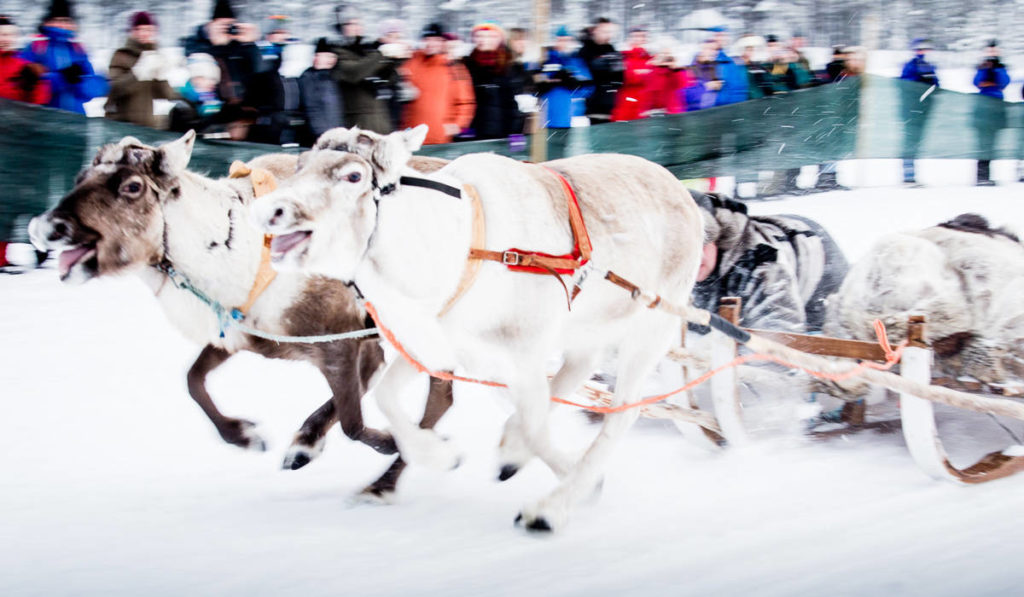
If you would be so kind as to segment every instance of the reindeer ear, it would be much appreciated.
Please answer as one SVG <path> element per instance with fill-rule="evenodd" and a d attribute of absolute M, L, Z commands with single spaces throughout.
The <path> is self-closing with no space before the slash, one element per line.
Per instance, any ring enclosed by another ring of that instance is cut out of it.
<path fill-rule="evenodd" d="M 398 133 L 401 137 L 403 142 L 410 153 L 414 152 L 421 148 L 429 129 L 428 125 L 421 124 L 411 129 L 407 129 Z"/>
<path fill-rule="evenodd" d="M 165 144 L 160 147 L 159 151 L 162 157 L 161 170 L 169 174 L 175 175 L 185 170 L 188 166 L 194 145 L 196 135 L 194 130 L 190 130 L 180 138 L 172 142 Z"/>

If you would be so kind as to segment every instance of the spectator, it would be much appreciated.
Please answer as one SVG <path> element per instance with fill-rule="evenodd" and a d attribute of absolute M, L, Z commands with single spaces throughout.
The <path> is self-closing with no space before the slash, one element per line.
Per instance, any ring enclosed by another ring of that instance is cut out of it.
<path fill-rule="evenodd" d="M 650 63 L 653 57 L 648 52 L 645 47 L 648 41 L 648 34 L 645 27 L 635 27 L 630 30 L 627 40 L 627 48 L 622 54 L 625 68 L 622 86 L 616 98 L 616 102 L 612 114 L 612 121 L 625 121 L 639 119 L 650 103 L 649 97 L 651 89 L 653 68 Z"/>
<path fill-rule="evenodd" d="M 217 0 L 210 23 L 197 27 L 196 33 L 185 41 L 185 55 L 189 56 L 199 53 L 210 55 L 216 60 L 222 70 L 218 92 L 220 97 L 225 103 L 234 108 L 241 104 L 251 78 L 262 69 L 262 60 L 259 48 L 255 43 L 259 38 L 257 27 L 251 24 L 238 22 L 229 0 Z"/>
<path fill-rule="evenodd" d="M 728 28 L 721 26 L 710 28 L 712 32 L 711 43 L 716 49 L 715 61 L 717 65 L 717 75 L 722 84 L 716 96 L 716 105 L 724 105 L 749 100 L 748 81 L 746 70 L 742 65 L 738 65 L 725 51 L 729 40 Z"/>
<path fill-rule="evenodd" d="M 623 57 L 615 48 L 611 42 L 616 30 L 615 24 L 609 19 L 602 17 L 591 27 L 583 42 L 579 55 L 586 65 L 593 78 L 595 89 L 587 101 L 586 113 L 592 123 L 609 122 L 619 90 L 623 83 L 624 69 Z"/>
<path fill-rule="evenodd" d="M 643 116 L 681 113 L 686 111 L 686 90 L 692 83 L 689 71 L 679 65 L 671 49 L 671 45 L 667 40 L 663 40 L 662 44 L 651 60 L 650 92 L 648 98 L 648 104 Z"/>
<path fill-rule="evenodd" d="M 276 14 L 267 17 L 266 33 L 265 38 L 257 42 L 261 58 L 260 70 L 264 72 L 269 71 L 278 72 L 282 63 L 284 48 L 293 41 L 288 28 L 288 16 Z"/>
<path fill-rule="evenodd" d="M 409 128 L 427 123 L 429 129 L 424 144 L 448 143 L 472 122 L 475 110 L 473 87 L 469 74 L 462 63 L 453 61 L 446 51 L 446 40 L 440 24 L 427 24 L 422 33 L 423 48 L 415 52 L 404 66 L 407 83 L 415 90 L 413 99 L 405 105 L 402 120 L 402 127 Z"/>
<path fill-rule="evenodd" d="M 149 12 L 140 11 L 133 14 L 129 21 L 129 36 L 125 45 L 113 54 L 108 71 L 110 89 L 105 108 L 106 118 L 155 128 L 158 123 L 153 111 L 153 99 L 173 99 L 177 96 L 166 80 L 168 65 L 157 49 L 157 22 Z"/>
<path fill-rule="evenodd" d="M 773 93 L 787 93 L 807 86 L 810 81 L 810 70 L 804 67 L 800 61 L 801 55 L 790 48 L 783 46 L 775 35 L 769 35 L 767 39 L 768 43 Z"/>
<path fill-rule="evenodd" d="M 715 43 L 707 39 L 700 47 L 691 67 L 692 83 L 686 90 L 686 103 L 688 112 L 712 107 L 717 104 L 717 96 L 723 85 L 717 58 L 718 51 Z"/>
<path fill-rule="evenodd" d="M 926 90 L 918 86 L 905 84 L 900 86 L 901 111 L 904 128 L 902 153 L 904 170 L 904 182 L 908 184 L 916 184 L 915 159 L 920 148 L 926 126 L 934 101 L 928 101 L 929 97 L 923 96 Z M 937 87 L 939 82 L 935 66 L 927 60 L 927 53 L 933 49 L 931 41 L 925 38 L 916 38 L 911 45 L 916 56 L 905 64 L 900 79 Z"/>
<path fill-rule="evenodd" d="M 41 37 L 34 40 L 18 56 L 24 60 L 40 65 L 48 71 L 44 76 L 49 85 L 51 94 L 48 106 L 81 114 L 85 114 L 84 103 L 92 99 L 106 94 L 108 87 L 106 80 L 95 72 L 83 47 L 73 40 L 77 26 L 68 0 L 53 0 L 40 25 Z"/>
<path fill-rule="evenodd" d="M 494 22 L 485 22 L 475 26 L 472 31 L 472 42 L 475 49 L 463 60 L 473 82 L 476 105 L 475 115 L 471 124 L 472 134 L 478 139 L 503 138 L 523 132 L 525 118 L 519 110 L 515 97 L 525 90 L 524 66 L 516 62 L 511 50 L 504 44 L 504 31 Z"/>
<path fill-rule="evenodd" d="M 801 32 L 795 32 L 791 38 L 789 44 L 789 48 L 795 56 L 795 61 L 805 73 L 811 73 L 812 71 L 809 61 L 802 51 L 806 44 L 806 40 Z"/>
<path fill-rule="evenodd" d="M 331 72 L 337 62 L 337 56 L 332 50 L 326 38 L 320 38 L 316 43 L 312 66 L 301 75 L 299 83 L 306 124 L 310 138 L 303 140 L 303 145 L 311 145 L 318 137 L 331 128 L 342 126 L 344 113 L 344 106 L 339 88 L 331 76 Z"/>
<path fill-rule="evenodd" d="M 742 298 L 741 326 L 803 333 L 821 330 L 825 314 L 825 299 L 839 288 L 848 270 L 847 260 L 829 234 L 816 222 L 800 216 L 749 216 L 745 204 L 690 190 L 691 194 L 704 212 L 706 238 L 693 295 L 694 306 L 715 312 L 722 297 L 733 296 Z"/>
<path fill-rule="evenodd" d="M 585 99 L 594 91 L 590 74 L 585 64 L 573 48 L 575 39 L 565 26 L 561 26 L 556 32 L 555 45 L 545 51 L 540 69 L 535 78 L 538 90 L 545 105 L 545 128 L 570 128 L 574 116 L 583 116 L 585 112 Z"/>
<path fill-rule="evenodd" d="M 773 84 L 771 76 L 766 66 L 763 62 L 763 51 L 765 44 L 765 39 L 759 36 L 747 35 L 742 37 L 737 41 L 736 45 L 740 50 L 740 55 L 735 61 L 738 66 L 742 66 L 747 70 L 748 84 L 748 98 L 755 100 L 773 94 Z"/>
<path fill-rule="evenodd" d="M 836 45 L 833 49 L 833 55 L 832 59 L 826 66 L 824 76 L 824 81 L 828 83 L 836 82 L 843 75 L 846 68 L 846 49 L 842 46 Z"/>
<path fill-rule="evenodd" d="M 0 15 L 0 98 L 45 105 L 50 99 L 50 91 L 48 83 L 43 79 L 44 69 L 38 64 L 29 62 L 16 55 L 16 48 L 20 35 L 19 28 L 9 16 Z M 3 262 L 3 250 L 0 246 L 0 262 Z"/>
<path fill-rule="evenodd" d="M 189 80 L 178 92 L 181 98 L 170 111 L 170 130 L 182 133 L 192 129 L 201 134 L 206 132 L 215 125 L 223 123 L 219 116 L 223 103 L 216 90 L 221 76 L 221 68 L 213 57 L 207 54 L 192 54 L 188 59 Z"/>
<path fill-rule="evenodd" d="M 274 61 L 265 61 L 263 65 L 269 65 L 273 68 L 254 74 L 251 78 L 241 105 L 241 112 L 246 126 L 245 139 L 251 142 L 274 144 L 297 143 L 299 135 L 304 134 L 306 129 L 302 110 L 299 84 L 296 78 L 283 77 L 277 70 L 281 63 Z"/>
<path fill-rule="evenodd" d="M 984 59 L 978 67 L 974 80 L 974 84 L 979 90 L 979 94 L 1003 100 L 1003 91 L 1010 81 L 1005 64 L 1000 61 L 998 41 L 993 39 L 986 46 Z"/>
<path fill-rule="evenodd" d="M 392 129 L 397 128 L 402 118 L 403 106 L 412 99 L 412 91 L 407 85 L 401 73 L 401 66 L 412 56 L 412 45 L 405 37 L 405 23 L 398 19 L 386 19 L 380 25 L 381 34 L 378 41 L 381 52 L 386 57 L 392 60 L 392 70 L 386 78 L 390 91 L 390 97 L 386 100 L 388 107 L 388 112 Z"/>
<path fill-rule="evenodd" d="M 345 111 L 345 126 L 362 128 L 384 134 L 390 133 L 394 128 L 390 118 L 388 101 L 393 97 L 395 80 L 397 81 L 396 60 L 383 54 L 381 45 L 365 39 L 362 22 L 356 17 L 343 18 L 340 27 L 343 41 L 333 49 L 339 58 L 331 76 L 340 85 Z"/>
<path fill-rule="evenodd" d="M 990 186 L 994 184 L 990 177 L 990 161 L 995 149 L 995 140 L 999 130 L 1006 127 L 1007 122 L 1005 108 L 1003 101 L 1003 91 L 1009 83 L 1010 79 L 1005 66 L 1000 60 L 998 42 L 993 39 L 986 46 L 984 59 L 978 67 L 973 84 L 979 89 L 979 93 L 992 99 L 975 102 L 975 109 L 973 114 L 974 126 L 976 130 L 978 155 L 976 184 L 980 186 Z"/>

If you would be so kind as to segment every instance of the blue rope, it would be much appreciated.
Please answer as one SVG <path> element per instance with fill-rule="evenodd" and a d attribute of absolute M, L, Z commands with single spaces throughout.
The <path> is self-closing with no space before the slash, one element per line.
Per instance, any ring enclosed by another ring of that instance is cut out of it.
<path fill-rule="evenodd" d="M 185 275 L 177 271 L 169 264 L 163 263 L 156 266 L 158 270 L 165 274 L 176 288 L 188 291 L 213 311 L 218 321 L 220 338 L 224 338 L 227 327 L 232 326 L 247 334 L 280 343 L 322 343 L 361 338 L 376 335 L 379 331 L 375 328 L 367 328 L 343 333 L 306 336 L 290 336 L 261 331 L 243 323 L 245 316 L 238 308 L 226 308 L 220 303 L 207 295 L 195 286 L 191 282 Z"/>

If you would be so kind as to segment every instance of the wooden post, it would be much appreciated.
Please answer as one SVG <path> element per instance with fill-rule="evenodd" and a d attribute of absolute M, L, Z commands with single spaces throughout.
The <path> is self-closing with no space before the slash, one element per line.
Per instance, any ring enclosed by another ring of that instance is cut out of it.
<path fill-rule="evenodd" d="M 710 379 L 712 397 L 716 417 L 722 430 L 722 434 L 730 446 L 737 447 L 749 443 L 749 438 L 744 425 L 739 397 L 736 370 L 733 366 L 725 369 Z M 711 342 L 711 368 L 716 369 L 726 365 L 735 359 L 737 354 L 736 342 L 722 333 L 712 331 Z M 726 297 L 721 300 L 719 308 L 719 316 L 735 325 L 739 324 L 742 302 L 738 297 Z"/>

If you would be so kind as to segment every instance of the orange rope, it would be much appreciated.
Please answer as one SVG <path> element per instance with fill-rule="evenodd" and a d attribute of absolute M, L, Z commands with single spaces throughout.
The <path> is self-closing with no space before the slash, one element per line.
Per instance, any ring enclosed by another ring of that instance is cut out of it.
<path fill-rule="evenodd" d="M 771 355 L 755 353 L 741 356 L 696 378 L 682 387 L 666 393 L 653 396 L 635 402 L 612 407 L 606 407 L 583 404 L 557 397 L 551 397 L 552 401 L 561 404 L 578 407 L 592 412 L 610 414 L 650 405 L 696 387 L 725 370 L 752 361 L 770 361 L 793 369 L 797 369 L 813 376 L 837 382 L 852 378 L 865 369 L 884 371 L 891 369 L 900 359 L 907 342 L 903 341 L 894 350 L 890 345 L 884 325 L 880 320 L 875 320 L 874 327 L 879 344 L 886 355 L 886 362 L 882 364 L 864 361 L 844 373 L 830 373 L 812 370 L 789 362 Z M 493 387 L 508 388 L 504 383 L 464 377 L 449 373 L 432 371 L 414 358 L 397 339 L 389 329 L 383 326 L 373 305 L 366 300 L 365 307 L 380 333 L 396 350 L 402 357 L 418 371 L 435 378 L 450 381 L 458 381 Z"/>

